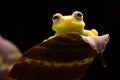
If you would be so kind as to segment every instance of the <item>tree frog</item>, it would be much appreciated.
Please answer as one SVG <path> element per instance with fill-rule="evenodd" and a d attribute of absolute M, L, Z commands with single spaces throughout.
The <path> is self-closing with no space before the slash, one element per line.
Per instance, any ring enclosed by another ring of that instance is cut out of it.
<path fill-rule="evenodd" d="M 64 16 L 60 13 L 55 13 L 52 18 L 53 25 L 52 26 L 52 30 L 55 31 L 55 35 L 64 34 L 62 33 L 71 32 L 79 32 L 81 35 L 86 36 L 98 36 L 98 33 L 96 29 L 94 29 L 88 30 L 84 29 L 85 25 L 85 22 L 83 20 L 83 14 L 79 11 L 75 11 L 71 14 L 73 15 L 66 15 Z"/>

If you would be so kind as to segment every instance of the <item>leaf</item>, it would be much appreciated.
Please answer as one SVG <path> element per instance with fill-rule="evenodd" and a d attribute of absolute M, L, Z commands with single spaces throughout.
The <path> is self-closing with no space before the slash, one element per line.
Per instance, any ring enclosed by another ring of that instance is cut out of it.
<path fill-rule="evenodd" d="M 19 58 L 20 58 L 22 54 L 18 47 L 12 42 L 6 39 L 1 36 L 0 37 L 0 80 L 6 80 L 6 78 L 11 69 L 14 64 L 18 59 Z"/>
<path fill-rule="evenodd" d="M 71 33 L 67 33 L 56 36 L 51 37 L 45 40 L 37 45 L 33 47 L 27 51 L 25 53 L 16 63 L 13 67 L 7 79 L 8 80 L 78 80 L 82 79 L 82 78 L 90 65 L 93 61 L 95 57 L 98 53 L 98 51 L 101 51 L 99 47 L 97 46 L 99 45 L 104 46 L 102 45 L 106 46 L 107 42 L 105 43 L 106 39 L 109 39 L 109 35 L 103 38 L 104 34 L 103 36 L 89 37 L 81 36 L 79 33 L 75 32 L 69 32 Z M 103 42 L 100 43 L 100 41 L 101 37 Z M 102 49 L 103 51 L 106 49 Z M 105 40 L 103 40 L 104 38 Z M 91 41 L 92 39 L 92 43 Z M 94 40 L 96 41 L 93 41 Z"/>

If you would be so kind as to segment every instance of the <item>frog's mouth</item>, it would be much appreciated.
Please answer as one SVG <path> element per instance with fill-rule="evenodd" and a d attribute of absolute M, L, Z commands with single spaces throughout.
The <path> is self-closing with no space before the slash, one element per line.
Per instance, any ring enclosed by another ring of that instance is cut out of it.
<path fill-rule="evenodd" d="M 59 29 L 54 31 L 57 33 L 55 34 L 61 34 L 65 33 L 74 32 L 83 33 L 81 32 L 85 29 L 84 28 L 83 26 L 80 27 L 79 25 L 75 25 L 73 26 L 72 24 L 70 25 L 70 24 L 63 27 L 59 27 Z"/>

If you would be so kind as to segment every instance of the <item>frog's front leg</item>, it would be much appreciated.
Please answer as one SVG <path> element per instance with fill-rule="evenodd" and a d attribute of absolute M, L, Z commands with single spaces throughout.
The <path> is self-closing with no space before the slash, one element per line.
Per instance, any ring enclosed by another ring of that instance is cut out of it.
<path fill-rule="evenodd" d="M 91 36 L 95 36 L 95 34 L 90 30 L 83 30 L 82 35 L 85 36 L 89 36 L 87 37 Z"/>
<path fill-rule="evenodd" d="M 91 29 L 91 32 L 96 36 L 98 36 L 98 31 L 95 29 Z"/>

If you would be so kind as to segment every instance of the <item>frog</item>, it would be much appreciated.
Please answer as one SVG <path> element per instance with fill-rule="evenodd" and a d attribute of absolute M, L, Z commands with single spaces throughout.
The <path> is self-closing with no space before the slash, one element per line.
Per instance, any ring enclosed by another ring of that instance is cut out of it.
<path fill-rule="evenodd" d="M 83 19 L 83 13 L 79 11 L 75 11 L 70 15 L 63 15 L 60 13 L 55 13 L 52 17 L 52 22 L 53 22 L 52 26 L 52 30 L 55 31 L 55 35 L 58 35 L 63 34 L 67 32 L 79 32 L 81 35 L 89 37 L 92 36 L 98 36 L 98 31 L 95 29 L 93 29 L 89 30 L 85 29 L 85 23 Z"/>

